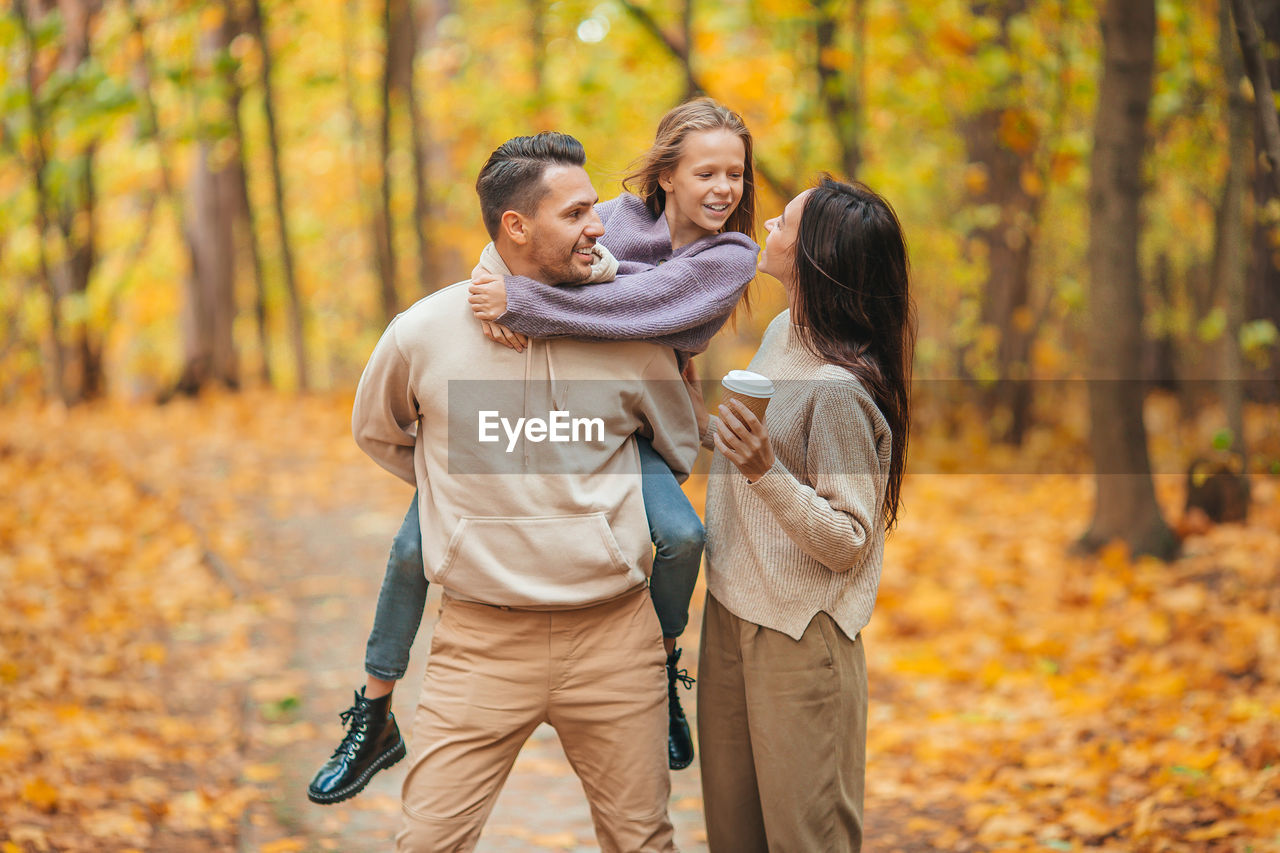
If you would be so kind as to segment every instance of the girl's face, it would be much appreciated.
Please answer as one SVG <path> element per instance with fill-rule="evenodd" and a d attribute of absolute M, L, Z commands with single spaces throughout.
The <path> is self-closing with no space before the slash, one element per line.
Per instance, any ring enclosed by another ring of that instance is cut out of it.
<path fill-rule="evenodd" d="M 767 220 L 764 225 L 767 235 L 758 263 L 759 270 L 779 280 L 789 292 L 795 263 L 795 250 L 800 222 L 808 189 L 790 201 L 780 216 Z"/>
<path fill-rule="evenodd" d="M 665 212 L 673 234 L 684 234 L 695 238 L 720 232 L 742 198 L 745 163 L 745 147 L 741 138 L 729 130 L 717 129 L 692 133 L 685 138 L 680 159 L 672 171 L 660 177 L 659 184 L 666 193 Z"/>

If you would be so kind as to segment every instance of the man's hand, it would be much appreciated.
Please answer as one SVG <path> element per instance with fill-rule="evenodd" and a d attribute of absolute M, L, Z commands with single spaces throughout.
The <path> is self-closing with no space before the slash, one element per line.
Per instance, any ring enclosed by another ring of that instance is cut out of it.
<path fill-rule="evenodd" d="M 521 333 L 515 332 L 495 322 L 481 320 L 482 331 L 489 339 L 520 352 L 528 345 L 529 338 Z"/>
<path fill-rule="evenodd" d="M 746 406 L 736 399 L 731 399 L 728 405 L 720 404 L 720 425 L 714 438 L 716 448 L 746 476 L 749 482 L 757 480 L 772 468 L 775 460 L 766 427 Z"/>
<path fill-rule="evenodd" d="M 504 277 L 494 275 L 477 269 L 473 274 L 469 290 L 470 295 L 468 300 L 474 315 L 481 321 L 495 321 L 506 312 L 507 302 Z"/>

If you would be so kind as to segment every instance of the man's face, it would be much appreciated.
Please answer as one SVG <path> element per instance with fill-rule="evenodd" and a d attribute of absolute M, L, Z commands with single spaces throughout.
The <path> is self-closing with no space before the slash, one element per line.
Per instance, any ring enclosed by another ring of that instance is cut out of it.
<path fill-rule="evenodd" d="M 598 197 L 585 170 L 580 167 L 553 165 L 544 170 L 543 179 L 547 192 L 534 214 L 526 220 L 529 237 L 527 248 L 529 262 L 539 270 L 535 278 L 547 284 L 577 284 L 589 281 L 593 259 L 592 250 L 596 242 L 604 233 L 604 228 L 594 209 Z"/>

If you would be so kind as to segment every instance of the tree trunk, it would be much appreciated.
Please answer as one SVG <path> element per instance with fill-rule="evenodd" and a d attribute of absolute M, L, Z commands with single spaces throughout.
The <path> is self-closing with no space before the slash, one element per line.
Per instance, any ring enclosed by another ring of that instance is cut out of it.
<path fill-rule="evenodd" d="M 421 107 L 417 88 L 411 84 L 408 94 L 409 112 L 413 158 L 415 201 L 415 235 L 417 240 L 419 261 L 418 266 L 421 294 L 426 295 L 440 286 L 430 235 L 430 227 L 433 220 L 433 212 L 430 197 L 430 185 L 428 151 L 431 142 L 425 114 Z"/>
<path fill-rule="evenodd" d="M 1252 236 L 1252 261 L 1246 300 L 1246 317 L 1250 319 L 1268 319 L 1280 327 L 1280 253 L 1276 241 L 1280 234 L 1280 222 L 1267 214 L 1267 203 L 1273 193 L 1273 174 L 1255 160 L 1253 181 L 1255 220 Z M 1280 42 L 1280 0 L 1260 0 L 1253 4 L 1262 36 L 1271 48 Z M 1280 399 L 1280 357 L 1273 355 L 1271 366 L 1254 374 L 1254 378 L 1271 380 L 1267 382 L 1252 382 L 1249 387 L 1261 399 L 1272 403 Z M 1270 80 L 1280 79 L 1280 57 L 1270 50 L 1264 68 Z M 1255 126 L 1255 150 L 1265 150 L 1266 143 L 1259 122 Z"/>
<path fill-rule="evenodd" d="M 1019 446 L 1030 423 L 1031 394 L 1029 361 L 1032 338 L 1032 312 L 1030 306 L 1032 251 L 1040 207 L 1039 198 L 1028 195 L 1023 186 L 1023 171 L 1030 168 L 1029 150 L 1014 151 L 1000 140 L 1000 129 L 1006 110 L 989 109 L 967 122 L 965 133 L 970 161 L 984 166 L 986 186 L 974 194 L 975 203 L 999 207 L 999 220 L 990 227 L 974 229 L 973 236 L 986 246 L 987 275 L 981 312 L 982 322 L 998 332 L 995 356 L 997 383 L 987 397 L 998 439 Z"/>
<path fill-rule="evenodd" d="M 96 262 L 96 198 L 94 188 L 94 157 L 97 141 L 92 139 L 74 157 L 71 171 L 75 178 L 63 196 L 59 224 L 65 248 L 65 258 L 58 273 L 63 279 L 61 291 L 72 298 L 87 301 L 90 281 Z M 101 333 L 93 327 L 85 311 L 74 323 L 75 334 L 71 376 L 65 378 L 73 400 L 79 402 L 99 396 L 104 392 Z M 64 46 L 58 63 L 65 73 L 74 74 L 91 56 L 91 27 L 101 4 L 92 0 L 60 0 L 59 7 L 65 26 Z"/>
<path fill-rule="evenodd" d="M 91 143 L 78 158 L 79 185 L 65 203 L 60 224 L 68 255 L 61 267 L 65 282 L 63 290 L 74 298 L 87 300 L 90 281 L 96 262 L 96 197 L 94 187 L 94 155 L 97 143 Z M 77 323 L 72 377 L 68 377 L 72 394 L 76 403 L 100 397 L 106 388 L 102 360 L 103 346 L 101 333 L 93 328 L 88 317 L 83 312 Z"/>
<path fill-rule="evenodd" d="M 1248 459 L 1244 431 L 1244 388 L 1246 369 L 1240 343 L 1240 332 L 1245 320 L 1247 238 L 1245 234 L 1244 209 L 1246 190 L 1245 169 L 1250 157 L 1250 108 L 1241 93 L 1240 85 L 1244 72 L 1240 51 L 1231 33 L 1230 20 L 1225 2 L 1220 7 L 1220 48 L 1227 91 L 1228 163 L 1217 219 L 1214 275 L 1219 281 L 1225 298 L 1226 326 L 1222 349 L 1221 396 L 1232 441 L 1230 449 L 1240 460 L 1240 475 L 1247 483 Z M 1246 486 L 1242 491 L 1245 498 L 1244 511 L 1247 515 L 1249 490 Z"/>
<path fill-rule="evenodd" d="M 45 294 L 48 314 L 49 334 L 44 345 L 46 356 L 42 361 L 45 367 L 44 378 L 45 392 L 47 396 L 70 402 L 64 382 L 66 354 L 62 340 L 61 319 L 61 295 L 49 261 L 47 246 L 49 226 L 50 192 L 44 180 L 48 157 L 45 139 L 45 117 L 39 97 L 40 77 L 38 66 L 38 49 L 35 37 L 33 16 L 26 0 L 15 0 L 15 8 L 23 34 L 26 51 L 25 77 L 29 119 L 32 136 L 32 160 L 29 165 L 34 195 L 40 277 Z"/>
<path fill-rule="evenodd" d="M 540 130 L 546 129 L 549 121 L 546 82 L 546 0 L 528 0 L 530 19 L 530 37 L 532 49 L 531 70 L 533 80 L 535 129 Z"/>
<path fill-rule="evenodd" d="M 285 189 L 281 161 L 281 152 L 272 81 L 272 55 L 267 37 L 259 0 L 250 0 L 250 25 L 260 46 L 262 61 L 263 102 L 268 134 L 270 159 L 273 177 L 274 201 L 279 233 L 280 249 L 289 308 L 289 321 L 294 351 L 296 375 L 299 389 L 306 391 L 308 387 L 304 313 L 297 285 L 285 200 Z"/>
<path fill-rule="evenodd" d="M 199 141 L 188 194 L 190 211 L 186 218 L 192 267 L 186 281 L 186 299 L 183 306 L 184 363 L 175 391 L 193 395 L 209 384 L 219 383 L 232 388 L 238 387 L 238 361 L 233 338 L 233 324 L 235 315 L 233 222 L 238 196 L 235 171 L 231 164 L 212 157 L 217 140 L 205 137 Z M 226 29 L 220 28 L 202 35 L 200 52 L 206 60 L 226 46 Z"/>
<path fill-rule="evenodd" d="M 51 186 L 45 177 L 53 144 L 46 136 L 57 133 L 57 122 L 45 114 L 40 98 L 46 72 L 40 68 L 34 27 L 51 9 L 22 0 L 15 6 L 27 50 L 25 74 L 33 156 L 30 166 L 36 206 L 35 220 L 39 238 L 39 265 L 48 305 L 50 333 L 47 345 L 46 392 L 70 405 L 98 396 L 104 391 L 101 335 L 82 312 L 68 325 L 62 315 L 65 299 L 87 300 L 89 285 L 96 262 L 96 212 L 93 173 L 96 138 L 71 155 L 66 171 L 70 179 L 60 186 Z M 65 31 L 56 57 L 59 72 L 74 76 L 91 55 L 91 27 L 101 4 L 92 0 L 62 0 L 58 5 Z M 59 262 L 51 264 L 47 246 L 50 226 L 55 225 L 61 249 Z"/>
<path fill-rule="evenodd" d="M 469 274 L 475 259 L 468 257 L 464 258 L 461 250 L 455 245 L 432 241 L 430 259 L 436 280 L 431 286 L 436 287 L 445 282 L 455 281 Z M 424 53 L 433 50 L 439 44 L 438 23 L 447 16 L 456 13 L 457 0 L 419 0 L 419 50 Z M 452 170 L 447 146 L 430 144 L 430 127 L 424 121 L 425 159 L 424 170 L 428 177 L 448 173 Z M 432 223 L 438 220 L 438 206 L 428 194 L 427 205 Z M 432 87 L 444 87 L 448 80 L 432 80 Z M 544 112 L 543 119 L 549 123 L 552 117 Z M 549 124 L 541 124 L 534 129 L 545 129 Z"/>
<path fill-rule="evenodd" d="M 267 388 L 273 385 L 273 374 L 271 362 L 269 318 L 267 306 L 267 289 L 262 263 L 262 252 L 259 240 L 257 219 L 249 192 L 246 147 L 246 141 L 240 114 L 243 91 L 238 81 L 235 68 L 228 64 L 223 68 L 225 83 L 229 92 L 231 122 L 235 144 L 234 166 L 238 207 L 236 219 L 242 224 L 241 239 L 248 249 L 254 283 L 254 314 L 257 327 L 260 356 L 260 380 Z M 231 40 L 244 31 L 246 22 L 240 20 L 234 0 L 226 0 L 225 4 L 227 19 L 228 35 Z"/>
<path fill-rule="evenodd" d="M 428 230 L 431 218 L 427 155 L 429 144 L 426 122 L 415 81 L 414 66 L 419 44 L 418 28 L 413 6 L 410 0 L 394 0 L 391 13 L 391 30 L 388 36 L 388 62 L 392 87 L 390 95 L 402 97 L 406 106 L 414 181 L 414 230 L 418 253 L 418 275 L 421 294 L 425 295 L 437 287 Z"/>
<path fill-rule="evenodd" d="M 1033 335 L 1030 302 L 1032 253 L 1040 215 L 1041 195 L 1029 192 L 1023 175 L 1032 171 L 1039 139 L 1019 107 L 1020 101 L 1016 94 L 1020 81 L 1013 78 L 1000 93 L 993 94 L 991 104 L 965 123 L 964 134 L 970 162 L 982 165 L 985 185 L 973 193 L 976 204 L 997 206 L 1001 215 L 992 227 L 974 229 L 974 235 L 987 249 L 987 278 L 981 315 L 983 323 L 998 333 L 995 361 L 996 384 L 984 399 L 998 440 L 1020 446 L 1031 421 L 1032 390 L 1029 361 Z M 1011 0 L 1005 3 L 978 2 L 972 6 L 975 17 L 996 13 L 1000 30 L 998 45 L 1009 51 L 1008 30 L 1013 17 L 1026 11 L 1026 0 Z"/>
<path fill-rule="evenodd" d="M 1149 382 L 1151 388 L 1169 391 L 1187 391 L 1187 386 L 1179 384 L 1180 372 L 1178 362 L 1178 340 L 1165 323 L 1153 339 L 1144 341 L 1143 375 Z M 1153 285 L 1158 304 L 1167 310 L 1174 300 L 1169 260 L 1167 252 L 1161 252 L 1156 261 Z M 1186 396 L 1180 394 L 1180 400 Z"/>
<path fill-rule="evenodd" d="M 1265 170 L 1270 180 L 1273 195 L 1280 196 L 1280 120 L 1277 116 L 1270 75 L 1264 61 L 1264 51 L 1261 44 L 1258 20 L 1253 7 L 1253 0 L 1222 0 L 1231 3 L 1243 64 L 1247 69 L 1254 93 L 1258 112 L 1257 126 L 1260 133 L 1260 160 L 1266 163 Z M 1220 17 L 1220 27 L 1225 30 L 1230 23 L 1224 12 Z"/>
<path fill-rule="evenodd" d="M 1080 547 L 1090 551 L 1118 538 L 1128 544 L 1132 552 L 1167 559 L 1175 555 L 1179 544 L 1163 519 L 1155 497 L 1143 417 L 1144 386 L 1133 373 L 1140 362 L 1142 343 L 1142 308 L 1138 256 L 1143 157 L 1146 145 L 1145 125 L 1151 93 L 1154 63 L 1155 0 L 1108 0 L 1102 19 L 1104 70 L 1099 90 L 1090 192 L 1089 264 L 1091 324 L 1088 339 L 1092 378 L 1088 384 L 1091 409 L 1091 446 L 1096 475 L 1097 497 L 1093 522 L 1080 541 Z"/>
<path fill-rule="evenodd" d="M 342 42 L 345 110 L 347 114 L 351 164 L 350 173 L 354 181 L 354 193 L 358 201 L 363 223 L 370 240 L 368 252 L 379 280 L 383 277 L 382 241 L 377 202 L 372 198 L 363 176 L 365 164 L 368 158 L 363 121 L 356 100 L 357 84 L 353 64 L 352 34 L 357 31 L 357 23 L 351 3 L 344 3 L 344 22 Z"/>
<path fill-rule="evenodd" d="M 840 165 L 843 176 L 849 180 L 855 180 L 860 163 L 859 134 L 860 117 L 859 102 L 860 93 L 855 89 L 856 81 L 828 58 L 836 48 L 840 30 L 837 12 L 840 5 L 832 0 L 814 0 L 812 5 L 815 14 L 814 29 L 816 44 L 815 67 L 818 80 L 819 97 L 838 148 Z M 852 0 L 854 9 L 853 21 L 856 41 L 862 0 Z M 851 54 L 856 57 L 861 52 L 856 42 Z"/>
<path fill-rule="evenodd" d="M 146 28 L 133 0 L 126 0 L 125 8 L 133 31 L 141 48 L 136 71 L 139 79 L 137 85 L 143 113 L 140 136 L 154 140 L 158 151 L 158 162 L 163 194 L 172 206 L 187 254 L 188 268 L 184 288 L 185 302 L 181 315 L 183 334 L 184 361 L 179 378 L 172 389 L 161 395 L 162 402 L 174 393 L 196 394 L 203 385 L 215 378 L 212 374 L 212 337 L 223 332 L 202 331 L 201 302 L 196 278 L 199 267 L 196 229 L 192 223 L 188 200 L 181 197 L 173 177 L 170 152 L 160 128 L 157 108 L 152 88 L 153 73 L 153 58 L 146 41 Z M 221 380 L 234 387 L 237 377 L 233 366 L 231 378 Z M 197 166 L 208 152 L 197 151 Z M 193 183 L 200 178 L 198 166 L 191 177 Z M 206 53 L 211 49 L 202 43 L 201 52 Z M 226 349 L 229 345 L 225 342 L 216 349 Z M 229 348 L 234 360 L 234 345 Z"/>
<path fill-rule="evenodd" d="M 380 189 L 378 213 L 375 222 L 375 235 L 378 247 L 378 266 L 381 283 L 381 296 L 384 318 L 388 323 L 399 312 L 399 299 L 397 293 L 397 270 L 391 210 L 391 176 L 388 171 L 391 152 L 391 116 L 396 66 L 394 61 L 395 45 L 396 6 L 406 0 L 383 0 L 383 23 L 385 52 L 381 94 L 382 111 L 379 120 L 379 149 Z"/>
<path fill-rule="evenodd" d="M 687 100 L 697 97 L 701 92 L 701 86 L 694 77 L 693 70 L 693 45 L 694 35 L 693 30 L 694 0 L 684 0 L 681 9 L 681 60 L 685 73 L 685 88 L 683 100 Z"/>

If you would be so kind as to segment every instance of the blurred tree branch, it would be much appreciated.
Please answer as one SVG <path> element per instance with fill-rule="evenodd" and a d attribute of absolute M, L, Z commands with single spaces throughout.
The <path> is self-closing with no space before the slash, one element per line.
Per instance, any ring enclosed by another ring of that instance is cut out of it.
<path fill-rule="evenodd" d="M 59 294 L 50 270 L 46 239 L 48 227 L 47 200 L 48 192 L 44 177 L 47 160 L 44 138 L 45 120 L 39 98 L 38 47 L 28 6 L 28 0 L 16 0 L 14 7 L 19 21 L 28 55 L 25 70 L 29 117 L 32 135 L 32 160 L 29 164 L 35 193 L 36 227 L 38 238 L 38 266 L 48 301 L 52 358 L 46 370 L 46 391 L 65 400 L 65 389 L 62 382 L 64 363 L 59 305 Z"/>
<path fill-rule="evenodd" d="M 1270 82 L 1263 58 L 1258 23 L 1251 0 L 1230 0 L 1245 69 L 1252 84 L 1259 123 L 1265 147 L 1261 155 L 1265 162 L 1270 179 L 1273 196 L 1280 196 L 1280 125 Z"/>

